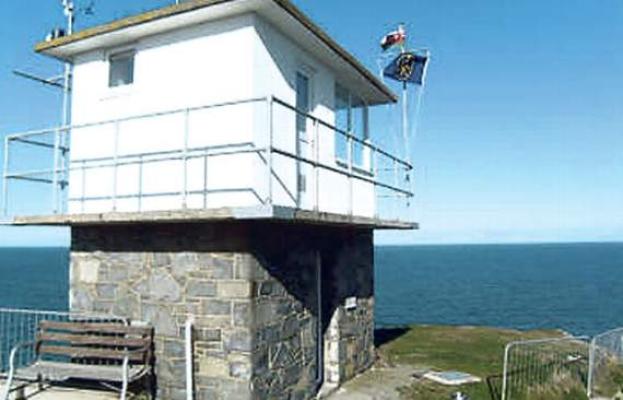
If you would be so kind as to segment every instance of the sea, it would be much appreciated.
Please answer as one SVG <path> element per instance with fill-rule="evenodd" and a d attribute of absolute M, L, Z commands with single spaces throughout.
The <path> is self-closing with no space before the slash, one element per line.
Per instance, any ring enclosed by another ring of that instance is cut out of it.
<path fill-rule="evenodd" d="M 377 247 L 375 252 L 376 323 L 378 327 L 389 327 L 413 324 L 432 324 L 488 326 L 518 329 L 560 329 L 578 335 L 592 335 L 623 326 L 623 243 L 593 243 L 587 244 L 448 245 L 440 246 L 399 246 Z M 68 248 L 0 248 L 0 307 L 52 310 L 66 310 L 68 302 Z"/>

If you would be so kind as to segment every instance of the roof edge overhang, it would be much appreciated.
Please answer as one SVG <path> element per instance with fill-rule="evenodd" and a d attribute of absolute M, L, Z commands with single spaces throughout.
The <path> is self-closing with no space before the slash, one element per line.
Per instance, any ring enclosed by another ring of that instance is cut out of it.
<path fill-rule="evenodd" d="M 124 18 L 105 24 L 86 29 L 71 35 L 48 41 L 40 42 L 35 45 L 35 52 L 65 61 L 72 61 L 73 57 L 81 53 L 76 44 L 83 43 L 87 41 L 113 35 L 127 29 L 142 26 L 172 17 L 179 16 L 206 8 L 213 7 L 241 2 L 241 0 L 193 0 L 146 12 L 141 14 Z M 254 0 L 258 3 L 271 3 L 277 6 L 315 36 L 314 37 L 351 67 L 363 78 L 374 87 L 387 103 L 396 103 L 399 99 L 387 86 L 351 54 L 334 40 L 328 34 L 288 0 Z"/>

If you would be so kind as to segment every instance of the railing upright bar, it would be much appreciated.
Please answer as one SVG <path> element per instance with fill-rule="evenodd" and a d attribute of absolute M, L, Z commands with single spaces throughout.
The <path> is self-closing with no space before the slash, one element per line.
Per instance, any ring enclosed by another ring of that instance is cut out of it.
<path fill-rule="evenodd" d="M 320 159 L 320 146 L 319 131 L 320 127 L 317 120 L 312 120 L 315 127 L 314 134 L 314 147 L 315 159 L 316 163 L 313 167 L 315 176 L 315 200 L 314 209 L 317 213 L 319 211 L 320 193 L 320 173 L 319 169 Z"/>
<path fill-rule="evenodd" d="M 378 152 L 373 147 L 372 154 L 371 158 L 373 179 L 375 183 L 374 186 L 374 193 L 375 191 L 374 199 L 375 203 L 374 206 L 375 214 L 375 218 L 379 217 L 379 208 L 378 200 L 379 196 L 376 191 L 379 190 L 379 187 L 376 182 L 377 182 L 379 178 L 378 175 L 379 171 L 378 164 Z"/>
<path fill-rule="evenodd" d="M 52 194 L 53 210 L 53 214 L 57 214 L 59 210 L 58 209 L 59 200 L 58 187 L 58 172 L 59 164 L 60 132 L 60 128 L 54 131 L 54 140 L 53 161 L 52 184 L 53 185 Z"/>
<path fill-rule="evenodd" d="M 349 190 L 348 211 L 349 215 L 353 215 L 354 206 L 353 203 L 353 181 L 352 177 L 353 171 L 353 140 L 352 136 L 348 136 L 348 141 L 347 155 L 348 163 L 348 170 L 349 174 L 348 179 Z"/>
<path fill-rule="evenodd" d="M 207 210 L 208 201 L 207 196 L 208 198 L 208 154 L 206 151 L 203 161 L 203 208 Z"/>
<path fill-rule="evenodd" d="M 66 186 L 68 188 L 69 176 L 69 165 L 66 158 L 69 151 L 67 144 L 67 136 L 70 130 L 62 130 L 60 134 L 59 152 L 60 158 L 60 162 L 59 171 L 61 178 L 59 184 L 59 202 L 60 200 L 59 208 L 61 213 L 64 213 L 66 209 L 66 204 L 63 200 L 63 192 Z"/>
<path fill-rule="evenodd" d="M 119 144 L 120 126 L 120 122 L 116 121 L 114 125 L 114 143 L 113 166 L 113 196 L 112 200 L 113 204 L 113 211 L 117 211 L 118 177 L 118 160 Z"/>
<path fill-rule="evenodd" d="M 137 195 L 138 197 L 137 201 L 138 203 L 137 208 L 138 206 L 138 211 L 141 212 L 142 210 L 143 188 L 144 163 L 143 156 L 140 156 L 138 165 L 139 171 L 139 176 L 138 191 Z"/>
<path fill-rule="evenodd" d="M 188 205 L 187 203 L 188 193 L 188 154 L 189 132 L 189 120 L 190 110 L 186 109 L 184 113 L 184 128 L 183 157 L 182 155 L 183 163 L 183 178 L 182 201 L 182 208 L 186 209 Z"/>
<path fill-rule="evenodd" d="M 10 141 L 9 137 L 6 137 L 4 143 L 4 154 L 3 177 L 3 184 L 2 207 L 4 216 L 8 216 L 9 204 L 8 205 L 9 199 L 9 181 L 8 177 L 9 163 L 9 158 L 10 154 L 9 151 L 10 145 Z"/>
<path fill-rule="evenodd" d="M 81 198 L 80 202 L 81 212 L 84 213 L 85 211 L 86 186 L 86 161 L 82 161 L 81 178 L 82 181 L 81 186 Z"/>
<path fill-rule="evenodd" d="M 267 192 L 268 197 L 267 204 L 272 205 L 274 204 L 273 200 L 273 181 L 272 177 L 273 173 L 273 156 L 274 122 L 274 103 L 275 99 L 272 95 L 267 98 L 268 112 L 268 135 L 267 158 Z"/>
<path fill-rule="evenodd" d="M 508 374 L 509 356 L 512 345 L 513 344 L 510 344 L 505 347 L 504 358 L 504 360 L 502 388 L 502 395 L 501 400 L 508 400 L 507 397 L 507 388 L 508 382 L 507 384 Z"/>

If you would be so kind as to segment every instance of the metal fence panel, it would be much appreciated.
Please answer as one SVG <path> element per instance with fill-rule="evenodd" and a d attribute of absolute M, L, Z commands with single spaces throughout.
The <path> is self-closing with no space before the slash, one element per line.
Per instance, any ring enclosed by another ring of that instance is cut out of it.
<path fill-rule="evenodd" d="M 590 346 L 590 363 L 588 385 L 588 392 L 589 398 L 613 398 L 623 390 L 623 328 L 619 328 L 599 335 L 594 337 Z"/>
<path fill-rule="evenodd" d="M 567 337 L 561 338 L 514 342 L 507 345 L 505 352 L 502 388 L 502 400 L 529 400 L 533 398 L 547 398 L 548 395 L 554 396 L 573 391 L 586 393 L 589 356 L 588 338 L 582 337 Z"/>

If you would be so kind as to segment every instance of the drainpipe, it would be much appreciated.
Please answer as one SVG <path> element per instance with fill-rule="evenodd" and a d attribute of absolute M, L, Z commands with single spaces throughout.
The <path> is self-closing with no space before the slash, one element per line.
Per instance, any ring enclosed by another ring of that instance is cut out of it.
<path fill-rule="evenodd" d="M 317 372 L 315 384 L 315 393 L 319 392 L 324 382 L 324 339 L 322 326 L 323 324 L 323 307 L 322 264 L 322 260 L 320 251 L 316 251 L 316 279 L 317 301 L 317 341 L 316 345 L 317 355 Z"/>
<path fill-rule="evenodd" d="M 189 316 L 185 324 L 185 349 L 186 371 L 186 396 L 187 400 L 194 400 L 194 378 L 193 351 L 193 326 L 195 321 L 193 316 Z"/>

